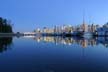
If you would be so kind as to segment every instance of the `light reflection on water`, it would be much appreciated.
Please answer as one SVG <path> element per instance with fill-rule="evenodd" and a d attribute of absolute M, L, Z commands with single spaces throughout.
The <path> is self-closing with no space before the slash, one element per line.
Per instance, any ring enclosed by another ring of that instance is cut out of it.
<path fill-rule="evenodd" d="M 108 45 L 108 41 L 107 37 L 102 37 L 86 39 L 77 37 L 39 37 L 32 37 L 28 38 L 22 37 L 17 38 L 15 37 L 3 37 L 1 38 L 0 39 L 0 46 L 2 51 L 0 54 L 0 71 L 3 72 L 41 72 L 108 72 L 108 48 L 107 50 Z M 11 49 L 11 50 L 9 49 L 10 47 Z"/>
<path fill-rule="evenodd" d="M 62 44 L 69 45 L 76 44 L 82 46 L 83 48 L 87 48 L 89 46 L 98 46 L 100 44 L 107 48 L 108 46 L 108 37 L 98 37 L 87 39 L 79 37 L 63 37 L 65 38 L 61 37 L 35 37 L 32 39 L 36 40 L 36 41 L 41 43 L 42 42 L 49 42 L 50 43 L 51 42 L 57 44 Z"/>

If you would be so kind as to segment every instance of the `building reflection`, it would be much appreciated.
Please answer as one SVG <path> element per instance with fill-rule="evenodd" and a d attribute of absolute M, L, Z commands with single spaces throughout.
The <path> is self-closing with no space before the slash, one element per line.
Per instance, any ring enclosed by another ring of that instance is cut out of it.
<path fill-rule="evenodd" d="M 12 37 L 0 37 L 0 53 L 1 53 L 8 50 L 11 46 L 13 38 L 12 40 Z"/>
<path fill-rule="evenodd" d="M 77 44 L 81 46 L 83 47 L 81 48 L 87 48 L 89 46 L 96 46 L 100 44 L 106 47 L 108 47 L 108 38 L 107 37 L 103 37 L 93 38 L 88 39 L 76 37 L 65 37 L 67 38 L 59 37 L 35 37 L 34 40 L 36 40 L 38 42 L 52 42 L 56 44 L 63 44 L 68 45 Z"/>

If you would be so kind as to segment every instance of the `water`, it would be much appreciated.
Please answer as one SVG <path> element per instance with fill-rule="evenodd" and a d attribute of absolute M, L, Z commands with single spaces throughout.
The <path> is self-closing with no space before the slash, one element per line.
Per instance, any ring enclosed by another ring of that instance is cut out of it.
<path fill-rule="evenodd" d="M 73 37 L 75 38 L 70 38 L 52 37 L 32 37 L 28 38 L 24 37 L 16 38 L 18 37 L 0 37 L 0 72 L 108 72 L 108 39 L 104 37 L 93 38 L 89 39 L 79 38 Z"/>

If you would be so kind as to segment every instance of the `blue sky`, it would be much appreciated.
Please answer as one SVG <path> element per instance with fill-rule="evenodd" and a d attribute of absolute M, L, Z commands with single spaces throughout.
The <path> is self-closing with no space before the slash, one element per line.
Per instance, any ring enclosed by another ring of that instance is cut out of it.
<path fill-rule="evenodd" d="M 19 32 L 32 31 L 35 29 L 39 27 L 41 27 L 41 28 L 46 26 L 47 27 L 53 27 L 55 25 L 62 25 L 66 24 L 77 25 L 82 23 L 83 13 L 85 10 L 85 17 L 86 23 L 93 23 L 91 22 L 102 25 L 108 21 L 108 0 L 1 0 L 0 3 L 0 16 L 11 20 L 13 24 L 14 32 L 21 31 Z"/>

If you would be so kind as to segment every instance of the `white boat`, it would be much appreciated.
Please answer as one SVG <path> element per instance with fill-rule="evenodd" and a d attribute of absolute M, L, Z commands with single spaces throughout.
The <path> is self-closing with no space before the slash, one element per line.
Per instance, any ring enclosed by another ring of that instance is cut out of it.
<path fill-rule="evenodd" d="M 93 37 L 93 34 L 90 32 L 85 32 L 83 35 L 83 37 L 89 39 Z"/>

